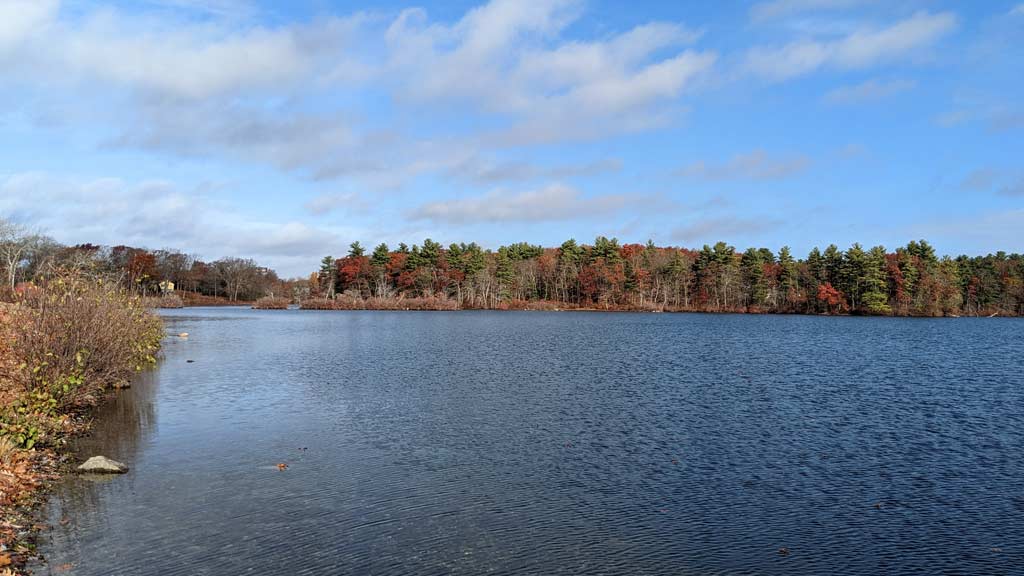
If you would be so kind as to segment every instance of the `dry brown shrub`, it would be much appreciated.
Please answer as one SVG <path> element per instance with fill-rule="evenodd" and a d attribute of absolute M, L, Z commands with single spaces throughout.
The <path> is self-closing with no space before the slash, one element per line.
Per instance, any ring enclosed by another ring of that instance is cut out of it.
<path fill-rule="evenodd" d="M 458 302 L 452 299 L 436 297 L 420 298 L 399 298 L 385 299 L 371 298 L 367 299 L 347 297 L 332 299 L 310 299 L 303 301 L 300 305 L 301 309 L 308 310 L 407 310 L 430 311 L 453 311 L 461 309 Z"/>
<path fill-rule="evenodd" d="M 253 309 L 270 310 L 287 310 L 291 302 L 290 299 L 281 297 L 265 297 L 257 300 L 252 307 Z"/>
<path fill-rule="evenodd" d="M 12 465 L 19 448 L 17 444 L 6 437 L 0 436 L 0 467 L 6 467 Z"/>
<path fill-rule="evenodd" d="M 178 309 L 183 308 L 185 304 L 181 297 L 175 294 L 167 294 L 157 297 L 148 297 L 144 299 L 144 305 L 148 308 L 173 309 Z"/>
<path fill-rule="evenodd" d="M 71 276 L 54 279 L 41 290 L 26 293 L 17 305 L 17 320 L 10 325 L 17 343 L 15 352 L 30 374 L 28 385 L 31 391 L 49 393 L 58 403 L 58 409 L 77 403 L 82 397 L 110 383 L 129 378 L 133 373 L 154 362 L 164 330 L 160 319 L 147 310 L 140 299 L 128 295 L 112 285 Z"/>

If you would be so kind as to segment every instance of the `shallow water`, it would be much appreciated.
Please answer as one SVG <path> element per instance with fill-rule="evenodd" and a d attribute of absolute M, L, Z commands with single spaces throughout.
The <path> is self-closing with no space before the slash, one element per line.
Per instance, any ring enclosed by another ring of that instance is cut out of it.
<path fill-rule="evenodd" d="M 189 309 L 165 313 L 169 333 L 190 332 L 188 340 L 167 339 L 163 363 L 103 409 L 95 434 L 77 443 L 82 457 L 98 453 L 129 463 L 131 472 L 99 483 L 73 476 L 60 485 L 46 514 L 53 527 L 40 546 L 49 563 L 35 568 L 41 574 L 622 574 L 1024 574 L 1024 321 L 1005 319 L 936 320 L 767 316 L 507 312 L 332 312 Z"/>

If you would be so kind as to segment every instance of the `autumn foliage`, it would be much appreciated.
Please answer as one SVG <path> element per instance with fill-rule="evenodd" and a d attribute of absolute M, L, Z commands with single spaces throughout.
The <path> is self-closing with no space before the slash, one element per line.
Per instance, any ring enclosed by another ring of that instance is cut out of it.
<path fill-rule="evenodd" d="M 420 246 L 401 246 L 395 251 L 382 244 L 369 255 L 355 242 L 348 255 L 337 260 L 327 256 L 308 282 L 310 297 L 301 306 L 308 309 L 575 309 L 930 316 L 985 315 L 1021 315 L 1024 311 L 1024 256 L 999 253 L 982 257 L 938 257 L 927 241 L 914 242 L 890 252 L 879 246 L 866 250 L 856 243 L 844 252 L 835 246 L 813 251 L 800 261 L 785 247 L 777 252 L 755 247 L 741 252 L 722 242 L 697 250 L 641 244 L 620 245 L 616 239 L 598 237 L 591 246 L 569 240 L 556 249 L 518 243 L 490 251 L 473 244 L 451 244 L 446 248 L 428 239 Z"/>
<path fill-rule="evenodd" d="M 31 289 L 15 293 L 12 303 L 0 304 L 0 548 L 0 561 L 20 562 L 30 550 L 23 541 L 26 529 L 9 530 L 11 518 L 20 518 L 23 524 L 28 522 L 24 515 L 42 481 L 52 473 L 53 450 L 65 446 L 65 436 L 84 429 L 84 421 L 76 416 L 98 401 L 106 389 L 130 378 L 136 372 L 154 363 L 164 330 L 159 318 L 149 313 L 140 298 L 129 294 L 115 284 L 74 276 L 57 276 L 42 280 Z"/>

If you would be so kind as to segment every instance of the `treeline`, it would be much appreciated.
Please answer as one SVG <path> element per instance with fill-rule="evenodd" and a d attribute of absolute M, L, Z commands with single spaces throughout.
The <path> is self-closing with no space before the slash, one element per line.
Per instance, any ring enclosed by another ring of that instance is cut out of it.
<path fill-rule="evenodd" d="M 804 259 L 797 259 L 786 246 L 776 253 L 766 248 L 750 248 L 742 252 L 723 242 L 697 250 L 638 244 L 621 244 L 615 239 L 598 237 L 592 245 L 582 245 L 571 239 L 554 249 L 519 242 L 491 252 L 474 243 L 452 244 L 446 248 L 429 239 L 411 248 L 402 243 L 395 251 L 382 243 L 369 253 L 356 241 L 344 258 L 324 257 L 320 270 L 309 277 L 308 289 L 312 299 L 303 305 L 308 308 L 401 308 L 395 301 L 438 302 L 437 308 L 499 309 L 514 308 L 594 308 L 601 309 L 771 313 L 897 315 L 902 316 L 1024 315 L 1024 255 L 999 252 L 985 256 L 939 257 L 928 241 L 914 241 L 891 252 L 881 246 L 866 249 L 857 243 L 844 251 L 832 244 L 823 251 L 815 247 Z"/>
<path fill-rule="evenodd" d="M 19 283 L 32 282 L 55 274 L 72 272 L 90 277 L 104 278 L 121 286 L 131 293 L 145 297 L 158 295 L 173 283 L 176 292 L 225 300 L 229 302 L 251 301 L 267 296 L 302 297 L 305 283 L 282 280 L 273 270 L 260 266 L 251 259 L 229 257 L 206 263 L 195 256 L 171 249 L 152 250 L 122 245 L 112 247 L 89 244 L 65 246 L 42 234 L 34 233 L 20 226 L 0 219 L 0 279 L 5 290 L 13 290 Z"/>

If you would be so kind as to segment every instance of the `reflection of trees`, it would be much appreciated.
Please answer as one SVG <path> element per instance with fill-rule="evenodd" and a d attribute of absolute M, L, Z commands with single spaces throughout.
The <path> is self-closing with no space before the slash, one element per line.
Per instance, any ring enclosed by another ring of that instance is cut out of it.
<path fill-rule="evenodd" d="M 74 453 L 83 457 L 98 454 L 129 463 L 135 460 L 142 440 L 145 434 L 152 430 L 156 422 L 156 412 L 154 404 L 155 390 L 158 380 L 156 372 L 139 373 L 134 380 L 131 387 L 116 394 L 96 410 L 91 433 L 75 440 L 73 444 Z"/>
<path fill-rule="evenodd" d="M 157 370 L 137 375 L 130 388 L 118 392 L 95 411 L 91 433 L 74 440 L 71 447 L 72 465 L 87 457 L 99 454 L 134 466 L 138 459 L 141 448 L 156 426 L 155 394 L 159 378 Z M 35 573 L 44 574 L 51 567 L 73 561 L 81 556 L 79 547 L 89 545 L 79 539 L 83 524 L 102 521 L 105 515 L 98 513 L 103 500 L 102 495 L 105 490 L 133 490 L 131 476 L 89 477 L 70 474 L 57 485 L 46 512 L 45 521 L 53 529 L 45 534 L 40 550 L 46 558 L 47 566 L 35 567 Z"/>

